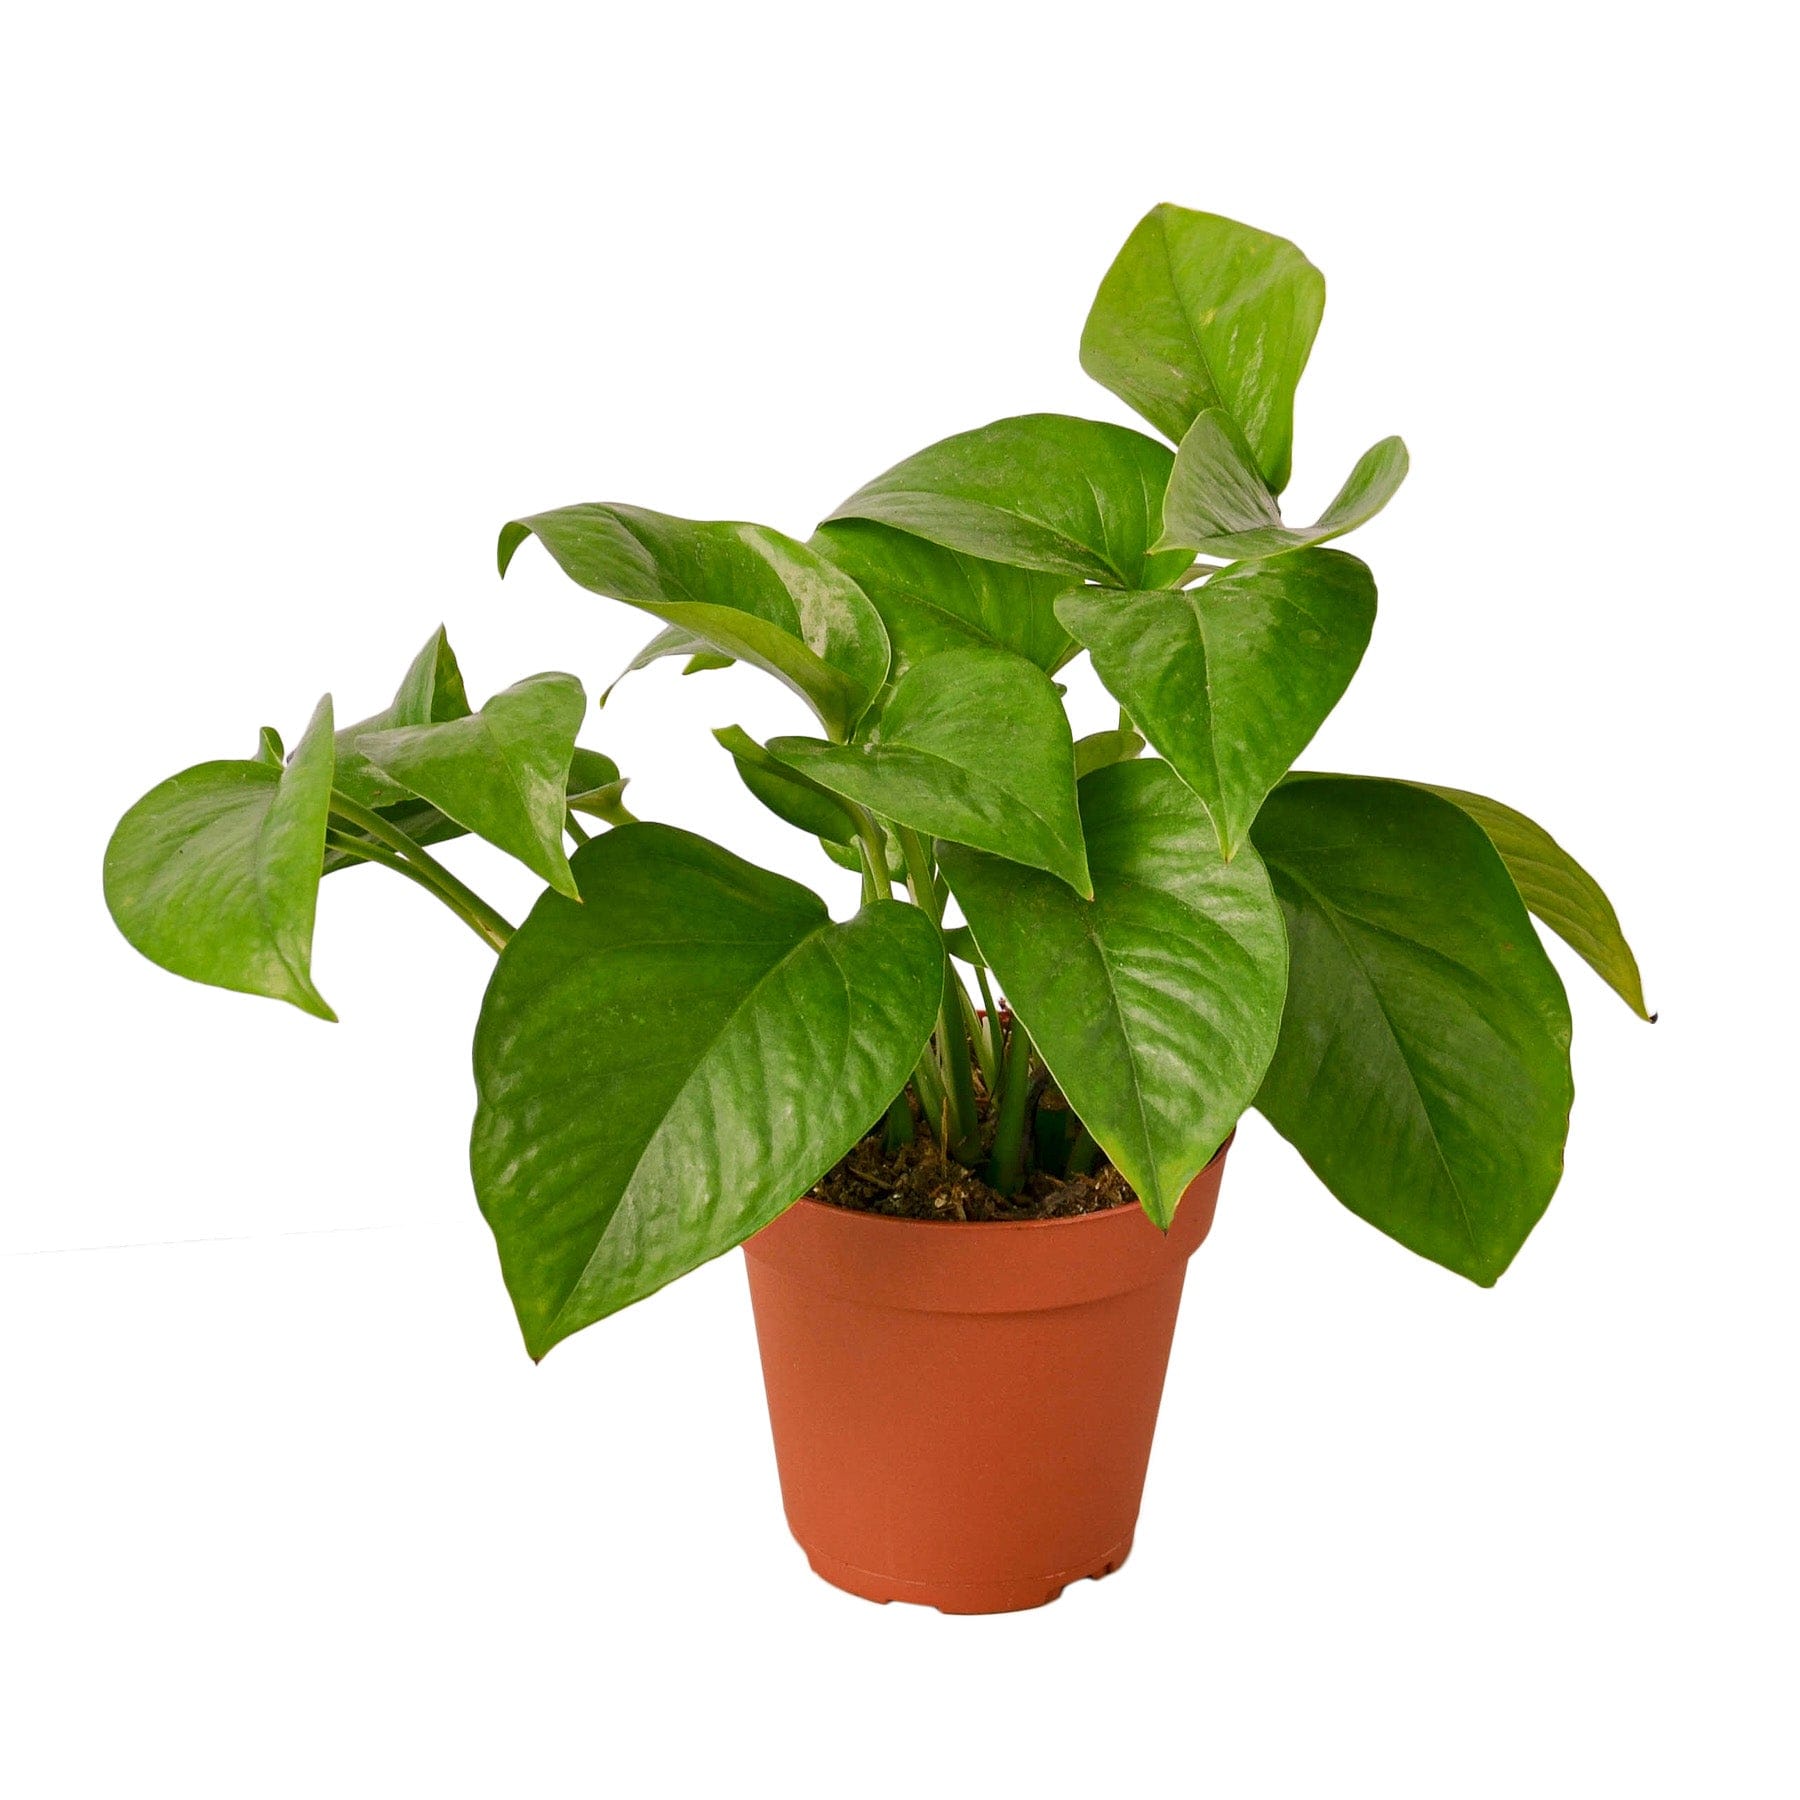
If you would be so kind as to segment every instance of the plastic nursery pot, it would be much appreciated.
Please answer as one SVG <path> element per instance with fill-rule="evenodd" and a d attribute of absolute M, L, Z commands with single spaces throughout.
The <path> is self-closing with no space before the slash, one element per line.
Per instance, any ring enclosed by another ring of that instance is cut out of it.
<path fill-rule="evenodd" d="M 744 1245 L 786 1516 L 814 1571 L 832 1584 L 874 1601 L 912 1601 L 959 1614 L 1034 1608 L 1056 1598 L 1068 1582 L 1116 1571 L 1131 1548 L 1187 1262 L 1210 1230 L 1228 1141 L 1187 1189 L 1166 1236 L 1135 1205 L 1053 1222 L 966 1223 L 897 1219 L 801 1200 Z"/>

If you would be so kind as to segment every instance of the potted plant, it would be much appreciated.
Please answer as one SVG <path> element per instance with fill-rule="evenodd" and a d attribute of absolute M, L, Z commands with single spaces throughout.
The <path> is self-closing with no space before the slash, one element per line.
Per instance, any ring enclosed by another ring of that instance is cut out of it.
<path fill-rule="evenodd" d="M 321 877 L 372 863 L 429 891 L 499 953 L 475 1031 L 474 1186 L 531 1356 L 737 1245 L 745 1245 L 788 1517 L 818 1571 L 853 1592 L 977 1612 L 1038 1604 L 1129 1550 L 1186 1261 L 1208 1231 L 1231 1131 L 1255 1104 L 1346 1206 L 1413 1251 L 1486 1286 L 1508 1266 L 1557 1186 L 1571 1100 L 1568 1003 L 1527 915 L 1536 914 L 1646 1018 L 1636 963 L 1600 887 L 1542 828 L 1497 801 L 1424 782 L 1292 770 L 1359 665 L 1376 616 L 1369 568 L 1332 544 L 1379 511 L 1407 472 L 1400 439 L 1378 442 L 1314 524 L 1283 521 L 1294 393 L 1322 313 L 1323 278 L 1289 242 L 1215 216 L 1160 205 L 1135 228 L 1101 284 L 1081 340 L 1082 365 L 1163 435 L 1058 414 L 1017 417 L 944 439 L 857 489 L 804 543 L 768 528 L 589 503 L 522 517 L 500 533 L 500 569 L 533 537 L 575 582 L 662 622 L 630 669 L 679 656 L 691 671 L 746 661 L 788 685 L 813 712 L 816 731 L 758 743 L 734 725 L 715 733 L 751 796 L 862 877 L 861 910 L 837 922 L 814 893 L 673 825 L 634 820 L 614 761 L 576 742 L 587 701 L 574 675 L 534 674 L 474 708 L 442 629 L 427 642 L 382 713 L 340 728 L 325 697 L 290 754 L 267 727 L 252 757 L 199 765 L 155 787 L 122 819 L 106 851 L 106 899 L 129 942 L 174 973 L 332 1016 L 309 966 Z M 547 885 L 517 928 L 430 853 L 467 832 L 520 859 Z M 1084 650 L 1121 709 L 1117 728 L 1075 739 L 1055 674 Z"/>

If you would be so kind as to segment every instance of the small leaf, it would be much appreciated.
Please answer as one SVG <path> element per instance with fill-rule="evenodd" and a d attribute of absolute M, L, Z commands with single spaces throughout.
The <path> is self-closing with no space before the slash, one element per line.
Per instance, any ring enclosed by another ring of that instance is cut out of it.
<path fill-rule="evenodd" d="M 1068 584 L 1062 576 L 985 560 L 868 520 L 848 519 L 820 526 L 810 544 L 853 578 L 881 613 L 892 647 L 889 686 L 927 658 L 953 648 L 1008 649 L 1052 673 L 1074 653 L 1076 646 L 1056 617 L 1053 602 Z"/>
<path fill-rule="evenodd" d="M 1281 917 L 1260 858 L 1249 850 L 1228 865 L 1220 858 L 1205 809 L 1164 763 L 1132 760 L 1102 767 L 1080 783 L 1081 813 L 1096 898 L 1088 902 L 1045 874 L 950 843 L 938 844 L 939 860 L 981 951 L 1064 1096 L 1138 1194 L 1151 1219 L 1166 1227 L 1186 1186 L 1215 1152 L 1257 1092 L 1279 1030 L 1286 964 Z"/>
<path fill-rule="evenodd" d="M 364 734 L 406 726 L 420 726 L 468 717 L 470 709 L 463 678 L 444 629 L 441 625 L 411 662 L 389 706 L 376 715 L 338 730 L 336 745 L 337 767 L 334 785 L 349 798 L 370 808 L 385 809 L 394 805 L 412 805 L 415 799 L 405 788 L 371 764 L 358 747 L 358 739 Z"/>
<path fill-rule="evenodd" d="M 684 674 L 701 672 L 702 668 L 721 668 L 733 665 L 735 658 L 715 653 L 706 641 L 685 628 L 669 626 L 655 635 L 600 695 L 597 705 L 604 709 L 614 691 L 626 676 L 665 658 L 687 657 Z"/>
<path fill-rule="evenodd" d="M 568 507 L 507 524 L 500 535 L 499 562 L 503 576 L 520 542 L 535 534 L 568 576 L 584 587 L 639 607 L 688 635 L 681 647 L 721 653 L 764 668 L 806 699 L 831 737 L 845 741 L 886 677 L 890 648 L 879 614 L 851 579 L 816 553 L 778 532 L 753 524 L 691 521 L 634 507 L 596 504 Z M 679 654 L 665 634 L 641 652 L 636 667 L 656 654 Z"/>
<path fill-rule="evenodd" d="M 1005 856 L 1059 876 L 1082 894 L 1091 893 L 1076 796 L 1072 739 L 1066 716 L 1049 677 L 1024 659 L 1004 650 L 966 649 L 945 652 L 916 666 L 900 681 L 883 711 L 878 738 L 846 747 L 793 736 L 770 740 L 769 753 L 815 782 L 899 825 Z"/>
<path fill-rule="evenodd" d="M 1576 951 L 1640 1018 L 1655 1022 L 1645 1003 L 1639 969 L 1612 905 L 1597 882 L 1542 826 L 1507 805 L 1463 790 L 1420 783 L 1415 784 L 1457 805 L 1480 825 L 1503 860 L 1529 910 Z"/>
<path fill-rule="evenodd" d="M 575 734 L 586 711 L 582 684 L 572 675 L 551 673 L 530 677 L 490 699 L 480 712 L 444 723 L 399 728 L 362 735 L 358 749 L 382 772 L 462 825 L 517 858 L 561 892 L 574 896 L 575 886 L 563 848 L 563 828 Z"/>
<path fill-rule="evenodd" d="M 1096 672 L 1160 753 L 1207 806 L 1224 856 L 1236 855 L 1264 798 L 1288 770 L 1348 686 L 1369 640 L 1376 611 L 1376 590 L 1365 564 L 1340 551 L 1308 549 L 1226 569 L 1198 588 L 1129 593 L 1096 588 L 1074 589 L 1058 602 L 1059 617 L 1089 649 Z"/>
<path fill-rule="evenodd" d="M 1124 426 L 1052 414 L 1013 417 L 938 442 L 877 477 L 836 509 L 829 520 L 874 520 L 971 556 L 1074 578 L 1135 587 L 1162 585 L 1186 568 L 1187 557 L 1149 554 L 1161 530 L 1163 494 L 1173 457 L 1165 446 Z"/>
<path fill-rule="evenodd" d="M 1100 767 L 1137 758 L 1145 747 L 1146 739 L 1133 729 L 1119 728 L 1093 733 L 1075 741 L 1074 748 L 1076 776 L 1078 780 Z"/>
<path fill-rule="evenodd" d="M 260 731 L 257 751 L 253 760 L 278 770 L 285 765 L 285 748 L 279 732 L 273 726 L 263 726 Z"/>
<path fill-rule="evenodd" d="M 1287 527 L 1249 457 L 1249 453 L 1229 416 L 1215 410 L 1200 414 L 1182 441 L 1168 485 L 1159 551 L 1182 545 L 1197 553 L 1229 559 L 1252 559 L 1325 542 L 1347 534 L 1380 513 L 1403 482 L 1409 465 L 1405 444 L 1397 437 L 1386 438 L 1364 453 L 1337 496 L 1311 527 Z"/>
<path fill-rule="evenodd" d="M 877 900 L 840 926 L 811 892 L 687 833 L 649 823 L 616 829 L 579 849 L 572 862 L 585 906 L 546 893 L 500 955 L 474 1038 L 478 1105 L 470 1153 L 475 1181 L 530 1353 L 539 1358 L 562 1339 L 742 1242 L 797 1199 L 873 1125 L 906 1081 L 932 1029 L 943 989 L 939 934 L 921 909 Z"/>
<path fill-rule="evenodd" d="M 733 756 L 737 771 L 746 788 L 771 812 L 795 828 L 836 845 L 854 847 L 857 837 L 856 820 L 839 796 L 783 763 L 736 725 L 714 731 L 715 739 Z M 853 849 L 849 866 L 860 868 L 860 861 Z"/>
<path fill-rule="evenodd" d="M 1256 1103 L 1345 1206 L 1412 1250 L 1485 1286 L 1499 1278 L 1541 1216 L 1560 1178 L 1571 1097 L 1569 1012 L 1560 980 L 1537 939 L 1512 878 L 1487 835 L 1462 808 L 1405 782 L 1309 775 L 1286 782 L 1269 797 L 1253 829 L 1287 918 L 1291 970 L 1280 1044 Z"/>
<path fill-rule="evenodd" d="M 599 752 L 577 745 L 574 750 L 567 779 L 567 803 L 570 809 L 599 818 L 612 825 L 631 822 L 631 816 L 622 806 L 622 796 L 629 782 L 621 777 L 613 759 Z"/>
<path fill-rule="evenodd" d="M 1155 207 L 1135 228 L 1101 283 L 1081 337 L 1081 366 L 1174 441 L 1179 441 L 1202 410 L 1219 407 L 1232 417 L 1251 446 L 1264 482 L 1277 494 L 1286 487 L 1290 467 L 1293 399 L 1319 325 L 1324 302 L 1324 279 L 1291 242 L 1224 218 L 1166 204 Z"/>
<path fill-rule="evenodd" d="M 336 1018 L 311 981 L 310 957 L 333 768 L 331 700 L 322 699 L 289 764 L 279 770 L 262 761 L 222 761 L 198 765 L 157 786 L 126 813 L 109 842 L 105 860 L 105 895 L 110 912 L 125 938 L 149 960 L 181 976 L 218 987 L 280 999 L 323 1019 Z"/>

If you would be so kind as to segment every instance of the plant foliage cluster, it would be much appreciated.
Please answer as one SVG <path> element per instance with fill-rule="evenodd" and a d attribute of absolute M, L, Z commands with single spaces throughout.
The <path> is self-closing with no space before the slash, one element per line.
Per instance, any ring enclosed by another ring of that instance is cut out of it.
<path fill-rule="evenodd" d="M 650 613 L 663 627 L 630 666 L 754 664 L 804 700 L 817 731 L 758 743 L 734 725 L 715 734 L 752 796 L 863 878 L 861 910 L 840 924 L 814 893 L 675 826 L 632 819 L 615 763 L 575 742 L 587 701 L 573 675 L 539 673 L 473 707 L 441 629 L 378 716 L 340 728 L 324 698 L 290 755 L 266 728 L 254 756 L 185 770 L 130 809 L 106 853 L 106 897 L 124 936 L 166 969 L 331 1016 L 309 966 L 321 876 L 372 862 L 428 889 L 500 953 L 475 1032 L 474 1182 L 532 1355 L 745 1240 L 882 1123 L 894 1143 L 919 1130 L 1009 1194 L 1034 1160 L 1063 1174 L 1109 1157 L 1160 1225 L 1248 1107 L 1258 1106 L 1345 1205 L 1413 1250 L 1485 1285 L 1505 1270 L 1557 1186 L 1572 1094 L 1568 1003 L 1527 915 L 1561 935 L 1642 1015 L 1636 962 L 1598 885 L 1538 825 L 1497 801 L 1425 782 L 1293 771 L 1360 664 L 1377 614 L 1370 569 L 1334 544 L 1386 505 L 1408 468 L 1398 437 L 1374 445 L 1315 523 L 1285 521 L 1294 395 L 1323 312 L 1323 278 L 1290 242 L 1218 217 L 1163 205 L 1140 221 L 1102 281 L 1080 342 L 1083 366 L 1161 434 L 1051 413 L 1007 419 L 935 443 L 864 485 L 802 542 L 759 524 L 693 521 L 618 503 L 568 505 L 505 526 L 500 569 L 533 537 L 576 584 Z M 546 889 L 516 930 L 430 852 L 470 832 L 524 862 Z M 1121 708 L 1118 728 L 1075 739 L 1055 676 L 1083 650 Z M 1032 1114 L 1047 1079 L 1067 1108 Z"/>

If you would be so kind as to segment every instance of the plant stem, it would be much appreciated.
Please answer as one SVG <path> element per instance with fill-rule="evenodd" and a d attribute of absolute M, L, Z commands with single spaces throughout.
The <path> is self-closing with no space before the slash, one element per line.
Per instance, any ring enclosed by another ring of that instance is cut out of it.
<path fill-rule="evenodd" d="M 998 1072 L 1004 1056 L 1004 1037 L 999 1009 L 996 1005 L 988 980 L 986 969 L 976 964 L 975 972 L 985 1014 L 985 1029 L 989 1043 L 990 1059 Z M 997 1092 L 1000 1084 L 997 1078 L 990 1078 L 990 1092 Z"/>
<path fill-rule="evenodd" d="M 996 1121 L 996 1132 L 987 1175 L 990 1186 L 1003 1195 L 1016 1193 L 1023 1181 L 1026 1113 L 1030 1087 L 1029 1068 L 1031 1057 L 1030 1039 L 1015 1014 L 1007 1043 L 1004 1071 Z"/>
<path fill-rule="evenodd" d="M 892 898 L 892 888 L 886 865 L 886 854 L 881 831 L 874 818 L 866 809 L 858 806 L 851 808 L 856 820 L 859 845 L 864 861 L 867 879 L 877 898 Z"/>
<path fill-rule="evenodd" d="M 1091 1132 L 1083 1123 L 1070 1147 L 1066 1168 L 1067 1175 L 1072 1177 L 1090 1174 L 1099 1147 Z"/>
<path fill-rule="evenodd" d="M 942 1072 L 928 1044 L 918 1060 L 912 1079 L 920 1100 L 921 1112 L 928 1135 L 939 1137 L 945 1106 L 945 1094 Z"/>
<path fill-rule="evenodd" d="M 906 1091 L 904 1088 L 891 1104 L 886 1117 L 884 1137 L 884 1146 L 890 1153 L 913 1141 L 916 1132 Z"/>
<path fill-rule="evenodd" d="M 445 893 L 422 871 L 382 846 L 335 831 L 328 831 L 327 844 L 344 854 L 390 869 L 421 886 L 456 914 L 491 948 L 497 950 L 503 947 L 504 939 L 497 943 L 487 927 L 460 904 Z"/>
<path fill-rule="evenodd" d="M 997 1093 L 999 1085 L 999 1062 L 990 1038 L 963 983 L 959 979 L 956 984 L 964 1028 L 972 1041 L 976 1059 L 989 1094 Z"/>
<path fill-rule="evenodd" d="M 962 988 L 947 952 L 944 957 L 944 993 L 938 1016 L 937 1036 L 951 1110 L 952 1139 L 948 1147 L 958 1160 L 971 1164 L 979 1152 L 979 1107 L 974 1088 L 969 1038 L 964 1029 L 961 1008 L 955 1005 L 951 992 Z"/>
<path fill-rule="evenodd" d="M 919 835 L 909 828 L 899 827 L 897 835 L 906 866 L 908 886 L 915 902 L 941 925 L 943 913 L 943 907 L 934 882 L 931 857 Z"/>
<path fill-rule="evenodd" d="M 445 899 L 451 901 L 472 920 L 496 950 L 503 948 L 515 929 L 502 915 L 389 820 L 333 789 L 330 798 L 330 812 L 388 847 L 423 874 Z"/>
<path fill-rule="evenodd" d="M 565 827 L 569 835 L 575 839 L 577 845 L 583 845 L 592 840 L 590 834 L 584 830 L 577 820 L 573 810 L 567 808 L 566 813 Z"/>

